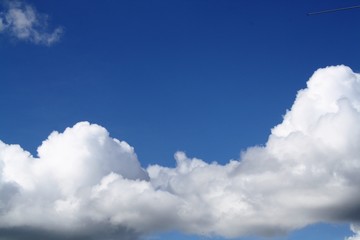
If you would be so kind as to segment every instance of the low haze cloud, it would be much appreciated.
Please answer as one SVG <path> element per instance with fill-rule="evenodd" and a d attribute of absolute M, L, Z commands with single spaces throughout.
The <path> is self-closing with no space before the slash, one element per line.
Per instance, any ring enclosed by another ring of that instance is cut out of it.
<path fill-rule="evenodd" d="M 188 157 L 183 151 L 175 153 L 176 167 L 171 168 L 155 165 L 142 168 L 133 148 L 125 142 L 111 137 L 104 127 L 86 122 L 80 122 L 61 133 L 54 132 L 38 147 L 38 156 L 34 157 L 17 145 L 9 145 L 0 141 L 0 239 L 8 235 L 14 239 L 21 239 L 23 233 L 52 237 L 67 236 L 77 239 L 110 239 L 115 236 L 125 239 L 134 239 L 144 234 L 174 229 L 188 233 L 229 237 L 249 235 L 271 236 L 281 234 L 319 222 L 339 223 L 350 222 L 355 235 L 346 240 L 359 240 L 360 186 L 360 76 L 344 65 L 317 70 L 309 80 L 305 89 L 299 91 L 292 107 L 284 116 L 283 122 L 273 128 L 266 144 L 249 148 L 242 153 L 239 160 L 233 160 L 226 164 L 208 163 L 200 159 Z"/>
<path fill-rule="evenodd" d="M 35 8 L 28 4 L 18 1 L 8 1 L 3 4 L 3 11 L 0 10 L 0 33 L 8 34 L 16 39 L 24 41 L 28 41 L 36 44 L 47 45 L 52 45 L 59 40 L 63 32 L 63 28 L 58 27 L 53 30 L 52 31 L 48 30 L 48 17 L 46 14 L 38 13 Z"/>

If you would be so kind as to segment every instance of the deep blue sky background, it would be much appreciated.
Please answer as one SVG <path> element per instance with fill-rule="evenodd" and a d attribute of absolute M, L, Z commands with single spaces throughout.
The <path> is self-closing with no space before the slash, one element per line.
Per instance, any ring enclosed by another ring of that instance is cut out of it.
<path fill-rule="evenodd" d="M 154 164 L 174 166 L 173 154 L 178 150 L 184 150 L 189 156 L 224 163 L 231 159 L 237 159 L 241 150 L 254 145 L 265 143 L 272 127 L 280 122 L 287 108 L 291 107 L 297 91 L 306 86 L 306 81 L 316 69 L 330 65 L 346 64 L 359 73 L 360 37 L 359 25 L 360 9 L 308 17 L 308 12 L 360 4 L 360 1 L 313 1 L 307 0 L 286 1 L 184 0 L 61 1 L 28 0 L 40 12 L 47 13 L 53 26 L 63 25 L 65 33 L 60 42 L 50 47 L 40 46 L 15 40 L 0 34 L 0 135 L 4 142 L 18 144 L 35 155 L 37 146 L 54 130 L 61 131 L 79 121 L 85 120 L 105 126 L 112 136 L 126 141 L 134 147 L 143 166 Z M 291 235 L 285 239 L 343 239 L 344 234 L 348 234 L 347 226 L 318 225 Z M 181 234 L 162 235 L 164 239 L 184 239 Z"/>

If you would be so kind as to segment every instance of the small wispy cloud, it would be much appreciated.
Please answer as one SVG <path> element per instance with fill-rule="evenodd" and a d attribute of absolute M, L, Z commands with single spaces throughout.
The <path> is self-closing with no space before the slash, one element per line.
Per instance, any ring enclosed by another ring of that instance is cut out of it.
<path fill-rule="evenodd" d="M 63 27 L 58 27 L 51 31 L 48 28 L 48 15 L 39 12 L 32 6 L 23 2 L 17 1 L 11 1 L 4 4 L 4 10 L 0 12 L 0 33 L 7 34 L 19 40 L 28 41 L 36 44 L 49 46 L 60 40 L 63 33 Z"/>

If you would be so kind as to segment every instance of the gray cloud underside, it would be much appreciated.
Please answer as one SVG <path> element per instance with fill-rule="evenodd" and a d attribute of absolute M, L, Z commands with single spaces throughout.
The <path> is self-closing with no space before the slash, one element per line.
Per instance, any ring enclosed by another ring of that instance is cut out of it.
<path fill-rule="evenodd" d="M 105 225 L 103 229 L 99 229 L 99 225 L 95 227 L 99 230 L 95 233 L 87 234 L 86 233 L 76 234 L 66 233 L 53 231 L 49 231 L 41 229 L 28 227 L 19 227 L 0 229 L 0 240 L 40 240 L 38 239 L 45 240 L 94 240 L 98 239 L 107 240 L 113 240 L 117 239 L 126 240 L 135 240 L 139 239 L 139 234 L 132 231 L 132 230 L 120 227 L 107 228 L 109 227 Z"/>
<path fill-rule="evenodd" d="M 0 237 L 11 239 L 49 238 L 54 239 L 65 236 L 69 239 L 91 238 L 96 239 L 135 239 L 144 234 L 176 229 L 187 233 L 233 237 L 248 235 L 272 236 L 285 233 L 318 222 L 350 222 L 355 235 L 347 240 L 358 240 L 360 233 L 358 226 L 360 211 L 360 76 L 344 65 L 318 69 L 307 83 L 307 88 L 299 91 L 292 107 L 286 113 L 282 123 L 274 127 L 265 145 L 252 147 L 243 152 L 239 160 L 232 160 L 224 165 L 187 157 L 184 152 L 175 153 L 176 168 L 169 168 L 155 165 L 142 168 L 134 150 L 128 143 L 110 137 L 106 129 L 98 125 L 82 122 L 68 128 L 62 133 L 54 132 L 38 147 L 38 156 L 34 157 L 17 145 L 10 145 L 0 142 Z"/>

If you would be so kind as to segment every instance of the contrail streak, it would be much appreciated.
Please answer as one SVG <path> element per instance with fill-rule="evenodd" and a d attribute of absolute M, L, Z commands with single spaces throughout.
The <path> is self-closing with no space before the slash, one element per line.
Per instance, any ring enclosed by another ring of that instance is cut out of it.
<path fill-rule="evenodd" d="M 334 12 L 346 10 L 352 10 L 350 9 L 360 8 L 360 5 L 355 5 L 357 6 L 346 7 L 334 9 L 325 10 L 316 12 L 313 12 L 307 13 L 308 16 L 321 14 Z"/>

